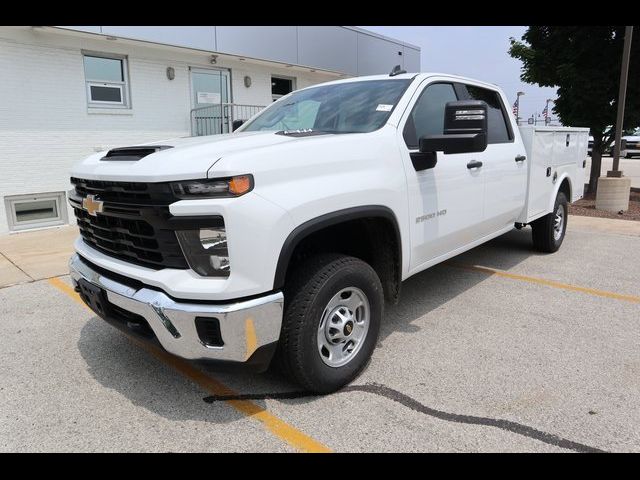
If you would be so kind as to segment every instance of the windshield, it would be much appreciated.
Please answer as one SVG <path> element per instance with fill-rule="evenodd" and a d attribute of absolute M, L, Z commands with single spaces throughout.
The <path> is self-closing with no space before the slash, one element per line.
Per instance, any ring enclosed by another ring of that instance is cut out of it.
<path fill-rule="evenodd" d="M 243 127 L 240 131 L 282 131 L 286 132 L 302 130 L 306 133 L 361 133 L 370 132 L 381 128 L 388 118 L 392 110 L 411 81 L 410 79 L 388 79 L 350 82 L 315 87 L 295 92 L 279 100 Z"/>

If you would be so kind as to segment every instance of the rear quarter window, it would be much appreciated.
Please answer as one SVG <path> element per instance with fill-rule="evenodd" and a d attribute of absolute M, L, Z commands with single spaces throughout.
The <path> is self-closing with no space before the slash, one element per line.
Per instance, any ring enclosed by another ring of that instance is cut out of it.
<path fill-rule="evenodd" d="M 508 123 L 508 119 L 505 108 L 497 91 L 470 85 L 464 85 L 467 92 L 468 99 L 475 100 L 481 100 L 487 103 L 488 107 L 488 116 L 487 120 L 488 126 L 488 144 L 503 143 L 508 143 L 513 141 L 513 134 Z"/>

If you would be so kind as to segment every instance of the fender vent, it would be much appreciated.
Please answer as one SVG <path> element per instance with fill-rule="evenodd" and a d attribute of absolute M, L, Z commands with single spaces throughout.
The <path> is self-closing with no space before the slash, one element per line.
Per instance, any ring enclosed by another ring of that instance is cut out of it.
<path fill-rule="evenodd" d="M 165 149 L 172 148 L 172 146 L 161 145 L 157 146 L 137 146 L 116 148 L 109 150 L 105 156 L 101 158 L 101 161 L 137 161 L 146 156 Z"/>

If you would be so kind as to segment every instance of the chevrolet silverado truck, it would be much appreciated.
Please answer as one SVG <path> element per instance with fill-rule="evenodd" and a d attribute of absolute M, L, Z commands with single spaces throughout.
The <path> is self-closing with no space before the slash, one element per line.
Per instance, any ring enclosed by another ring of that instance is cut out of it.
<path fill-rule="evenodd" d="M 435 73 L 410 74 L 395 69 L 391 74 L 345 79 L 298 90 L 273 103 L 229 134 L 187 138 L 116 148 L 91 155 L 73 167 L 69 197 L 80 231 L 69 267 L 74 288 L 93 311 L 113 325 L 185 359 L 246 366 L 262 372 L 272 363 L 309 392 L 332 392 L 354 379 L 365 367 L 375 348 L 386 302 L 398 302 L 403 280 L 513 229 L 531 225 L 533 246 L 544 252 L 556 252 L 565 237 L 568 203 L 582 197 L 589 130 L 584 128 L 518 127 L 509 109 L 510 102 L 498 86 L 462 77 Z"/>

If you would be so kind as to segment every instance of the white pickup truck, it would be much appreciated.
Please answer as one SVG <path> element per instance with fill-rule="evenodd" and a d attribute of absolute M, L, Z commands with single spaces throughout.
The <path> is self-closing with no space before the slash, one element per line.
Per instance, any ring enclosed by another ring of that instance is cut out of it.
<path fill-rule="evenodd" d="M 509 111 L 507 96 L 495 85 L 457 76 L 432 73 L 409 74 L 395 70 L 391 74 L 334 81 L 296 91 L 270 105 L 231 134 L 181 139 L 114 149 L 91 155 L 73 167 L 69 197 L 80 231 L 69 267 L 75 289 L 98 315 L 121 329 L 158 344 L 182 358 L 251 366 L 260 372 L 274 360 L 291 379 L 312 392 L 331 392 L 351 381 L 364 368 L 375 347 L 386 301 L 397 302 L 402 280 L 518 227 L 532 226 L 534 247 L 552 253 L 561 246 L 567 224 L 567 204 L 582 197 L 588 128 L 518 127 Z"/>

